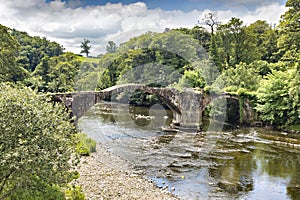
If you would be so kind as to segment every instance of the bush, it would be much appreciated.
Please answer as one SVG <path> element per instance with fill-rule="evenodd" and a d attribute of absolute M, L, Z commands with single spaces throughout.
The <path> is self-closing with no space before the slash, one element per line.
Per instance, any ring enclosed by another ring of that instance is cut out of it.
<path fill-rule="evenodd" d="M 69 187 L 65 192 L 65 195 L 67 199 L 72 200 L 84 200 L 86 199 L 84 193 L 82 191 L 80 186 L 71 186 L 73 187 Z"/>
<path fill-rule="evenodd" d="M 258 91 L 258 104 L 256 108 L 260 114 L 260 118 L 264 121 L 278 128 L 281 127 L 286 127 L 291 125 L 295 125 L 299 124 L 299 113 L 300 107 L 299 101 L 300 97 L 299 90 L 299 71 L 296 67 L 293 69 L 285 72 L 279 71 L 273 71 L 272 74 L 267 75 L 267 79 L 263 81 L 261 86 Z"/>
<path fill-rule="evenodd" d="M 0 199 L 15 197 L 16 200 L 19 194 L 34 195 L 40 191 L 44 191 L 53 185 L 64 186 L 72 180 L 72 164 L 76 162 L 74 156 L 76 143 L 74 137 L 76 131 L 75 127 L 70 121 L 69 115 L 62 105 L 54 104 L 30 89 L 25 87 L 14 87 L 0 82 L 0 187 Z"/>
<path fill-rule="evenodd" d="M 206 84 L 204 79 L 200 73 L 196 71 L 195 71 L 188 70 L 184 72 L 184 74 L 181 79 L 180 79 L 178 84 L 182 87 L 193 88 L 204 88 Z"/>
<path fill-rule="evenodd" d="M 7 198 L 7 200 L 49 200 L 65 200 L 65 194 L 61 191 L 60 187 L 56 186 L 46 186 L 42 188 L 44 189 L 38 190 L 30 190 L 24 191 L 21 189 L 17 191 L 14 191 L 14 194 Z"/>
<path fill-rule="evenodd" d="M 223 93 L 222 92 L 222 90 L 220 88 L 211 86 L 205 86 L 204 89 L 204 93 L 206 94 L 210 94 L 215 95 Z"/>
<path fill-rule="evenodd" d="M 82 156 L 89 156 L 91 152 L 96 152 L 96 141 L 89 137 L 85 134 L 79 133 L 81 134 L 77 134 L 77 138 L 78 142 L 76 149 L 78 153 Z"/>

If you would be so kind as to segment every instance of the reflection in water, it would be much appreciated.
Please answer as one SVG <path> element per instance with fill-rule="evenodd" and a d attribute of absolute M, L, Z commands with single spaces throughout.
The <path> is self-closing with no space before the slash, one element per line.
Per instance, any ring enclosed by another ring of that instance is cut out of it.
<path fill-rule="evenodd" d="M 172 113 L 163 109 L 163 107 L 156 105 L 150 109 L 118 104 L 102 103 L 96 106 L 80 120 L 80 126 L 83 131 L 93 138 L 107 146 L 114 153 L 131 162 L 135 170 L 146 173 L 147 177 L 155 182 L 158 186 L 167 188 L 173 193 L 178 195 L 183 199 L 295 199 L 299 199 L 300 195 L 300 141 L 299 136 L 288 137 L 282 133 L 259 128 L 245 128 L 233 131 L 192 133 L 188 132 L 162 132 L 159 127 L 170 125 Z"/>

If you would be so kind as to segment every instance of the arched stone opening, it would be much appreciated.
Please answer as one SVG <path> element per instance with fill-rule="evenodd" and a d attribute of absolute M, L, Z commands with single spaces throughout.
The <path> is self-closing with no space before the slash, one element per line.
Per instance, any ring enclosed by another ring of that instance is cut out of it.
<path fill-rule="evenodd" d="M 202 127 L 205 131 L 212 119 L 220 123 L 224 123 L 224 129 L 235 127 L 239 125 L 250 124 L 253 117 L 253 112 L 252 108 L 247 99 L 237 96 L 239 95 L 226 94 L 222 94 L 217 96 L 206 96 L 207 100 L 205 105 L 203 105 L 202 110 Z"/>

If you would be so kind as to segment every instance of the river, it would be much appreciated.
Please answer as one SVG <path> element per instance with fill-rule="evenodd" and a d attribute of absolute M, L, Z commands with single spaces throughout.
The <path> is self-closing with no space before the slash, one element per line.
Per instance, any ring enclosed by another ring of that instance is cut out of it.
<path fill-rule="evenodd" d="M 133 167 L 136 172 L 152 180 L 157 186 L 168 190 L 182 199 L 194 200 L 199 199 L 269 199 L 275 200 L 290 199 L 295 200 L 300 198 L 300 137 L 296 135 L 287 135 L 287 133 L 274 131 L 263 128 L 242 128 L 236 129 L 225 127 L 220 131 L 207 131 L 201 132 L 191 131 L 165 132 L 160 129 L 171 124 L 172 113 L 159 105 L 155 105 L 151 109 L 107 102 L 103 102 L 96 105 L 79 120 L 79 126 L 82 131 L 105 146 L 113 153 L 128 161 Z"/>

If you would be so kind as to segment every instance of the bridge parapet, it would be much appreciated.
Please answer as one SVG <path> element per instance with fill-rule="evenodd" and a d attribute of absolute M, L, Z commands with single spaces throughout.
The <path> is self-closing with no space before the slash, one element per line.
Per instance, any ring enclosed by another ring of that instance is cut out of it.
<path fill-rule="evenodd" d="M 64 93 L 66 94 L 61 93 L 57 94 L 53 94 L 54 96 L 54 101 L 62 102 L 67 108 L 69 110 L 73 113 L 71 114 L 76 117 L 75 121 L 77 122 L 78 119 L 83 116 L 85 112 L 97 103 L 96 101 L 96 97 L 98 92 L 77 92 L 79 93 L 73 92 L 75 93 Z"/>

